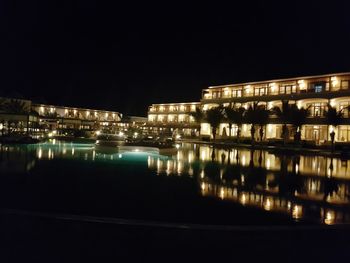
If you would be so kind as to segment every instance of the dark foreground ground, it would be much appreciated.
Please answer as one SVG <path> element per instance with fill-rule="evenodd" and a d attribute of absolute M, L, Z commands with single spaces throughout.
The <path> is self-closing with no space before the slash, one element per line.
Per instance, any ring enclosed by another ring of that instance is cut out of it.
<path fill-rule="evenodd" d="M 182 225 L 163 224 L 159 225 L 140 222 L 111 220 L 104 218 L 74 217 L 64 216 L 56 217 L 35 215 L 15 214 L 1 214 L 0 221 L 0 239 L 1 243 L 0 262 L 125 262 L 202 262 L 206 261 L 215 262 L 249 262 L 253 261 L 264 262 L 335 262 L 339 260 L 343 262 L 349 262 L 350 252 L 350 228 L 346 226 L 329 227 L 319 226 L 281 226 L 273 227 L 269 226 L 221 227 L 217 228 L 201 225 L 186 227 Z"/>

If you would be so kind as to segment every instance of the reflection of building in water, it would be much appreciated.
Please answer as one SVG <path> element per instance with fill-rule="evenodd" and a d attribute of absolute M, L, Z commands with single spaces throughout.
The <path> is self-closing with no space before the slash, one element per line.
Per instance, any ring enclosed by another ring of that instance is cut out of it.
<path fill-rule="evenodd" d="M 0 174 L 4 174 L 23 173 L 30 171 L 34 167 L 36 163 L 36 159 L 34 154 L 30 151 L 26 149 L 20 151 L 21 147 L 19 146 L 10 145 L 8 146 L 0 145 Z"/>
<path fill-rule="evenodd" d="M 225 200 L 229 200 L 246 205 L 254 206 L 270 211 L 276 211 L 289 214 L 293 219 L 310 218 L 317 218 L 327 224 L 339 222 L 350 222 L 350 213 L 343 212 L 344 208 L 350 208 L 350 175 L 347 170 L 350 161 L 318 156 L 281 156 L 258 150 L 252 151 L 246 149 L 232 150 L 213 149 L 208 146 L 199 146 L 191 147 L 184 145 L 172 159 L 162 160 L 149 157 L 148 167 L 157 170 L 158 174 L 176 175 L 187 174 L 197 176 L 202 196 L 214 196 Z"/>

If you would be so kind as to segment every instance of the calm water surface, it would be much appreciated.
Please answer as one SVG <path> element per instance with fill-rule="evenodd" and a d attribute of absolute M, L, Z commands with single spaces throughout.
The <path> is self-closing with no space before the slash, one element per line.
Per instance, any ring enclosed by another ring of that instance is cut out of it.
<path fill-rule="evenodd" d="M 260 150 L 240 149 L 227 150 L 215 149 L 205 145 L 181 144 L 177 153 L 170 156 L 163 156 L 155 153 L 102 151 L 95 148 L 93 144 L 62 143 L 54 140 L 43 144 L 24 146 L 0 146 L 0 186 L 1 210 L 11 209 L 80 214 L 178 222 L 222 224 L 296 224 L 300 223 L 323 224 L 350 223 L 350 161 L 320 156 L 286 155 L 279 155 Z"/>

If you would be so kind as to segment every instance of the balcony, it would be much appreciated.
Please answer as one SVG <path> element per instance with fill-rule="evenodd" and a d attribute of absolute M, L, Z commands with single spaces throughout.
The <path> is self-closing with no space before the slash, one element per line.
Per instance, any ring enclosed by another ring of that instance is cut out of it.
<path fill-rule="evenodd" d="M 257 92 L 253 93 L 253 91 L 249 92 L 245 91 L 242 97 L 234 96 L 213 96 L 209 93 L 203 94 L 202 102 L 207 103 L 221 103 L 235 101 L 239 102 L 260 101 L 285 100 L 297 100 L 309 98 L 319 98 L 330 99 L 345 96 L 350 96 L 350 89 L 341 89 L 328 91 L 328 90 L 319 91 L 314 89 L 306 89 L 300 90 L 300 89 L 295 92 L 284 92 L 282 93 L 278 91 L 262 92 Z"/>

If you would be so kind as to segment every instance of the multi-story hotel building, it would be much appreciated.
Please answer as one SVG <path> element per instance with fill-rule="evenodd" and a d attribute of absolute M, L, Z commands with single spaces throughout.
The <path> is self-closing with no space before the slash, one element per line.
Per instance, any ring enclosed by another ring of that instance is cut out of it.
<path fill-rule="evenodd" d="M 310 115 L 302 130 L 302 139 L 315 141 L 317 143 L 322 143 L 330 140 L 329 134 L 333 128 L 327 125 L 324 115 L 328 103 L 339 110 L 343 110 L 344 117 L 342 123 L 334 129 L 335 133 L 335 140 L 341 142 L 350 142 L 350 123 L 348 107 L 350 104 L 350 73 L 332 74 L 263 81 L 215 86 L 203 90 L 202 94 L 201 105 L 203 111 L 220 105 L 227 106 L 242 106 L 246 108 L 254 102 L 259 102 L 260 105 L 264 105 L 268 109 L 282 105 L 282 100 L 288 100 L 291 104 L 295 103 L 299 107 L 310 107 Z M 282 126 L 281 121 L 271 115 L 270 122 L 267 126 L 264 139 L 277 138 L 281 138 L 282 134 Z M 210 125 L 207 123 L 201 123 L 201 135 L 211 135 Z M 221 123 L 218 133 L 220 137 L 224 134 L 229 134 L 228 130 L 229 128 L 227 123 Z M 250 137 L 250 124 L 244 124 L 242 128 L 242 137 Z M 233 126 L 231 134 L 236 135 L 237 127 Z M 290 126 L 288 131 L 291 139 L 293 136 L 293 132 Z"/>
<path fill-rule="evenodd" d="M 41 104 L 36 104 L 29 100 L 5 98 L 2 98 L 2 102 L 10 105 L 12 104 L 16 106 L 9 106 L 7 112 L 5 107 L 0 113 L 0 119 L 1 123 L 0 127 L 3 134 L 11 130 L 18 132 L 25 132 L 29 131 L 32 134 L 39 134 L 44 132 L 55 131 L 59 134 L 63 134 L 69 131 L 79 130 L 90 131 L 105 130 L 109 132 L 113 132 L 119 129 L 122 116 L 119 112 L 101 110 L 70 107 Z M 19 107 L 23 107 L 23 109 L 18 109 Z"/>
<path fill-rule="evenodd" d="M 153 104 L 149 107 L 148 114 L 148 127 L 150 132 L 164 134 L 172 135 L 177 134 L 184 136 L 193 136 L 198 135 L 199 126 L 191 115 L 192 112 L 195 112 L 197 107 L 201 107 L 199 102 L 191 102 L 189 103 L 177 103 L 157 104 Z"/>
<path fill-rule="evenodd" d="M 32 104 L 32 108 L 35 112 L 39 113 L 39 126 L 45 129 L 52 130 L 62 131 L 73 130 L 84 130 L 88 131 L 101 130 L 105 129 L 111 131 L 117 129 L 118 123 L 121 119 L 121 114 L 117 112 L 101 110 L 70 107 L 50 105 L 36 104 Z"/>

